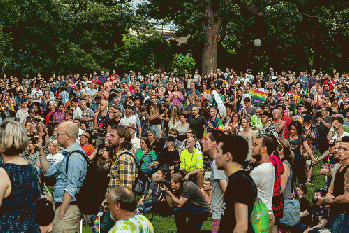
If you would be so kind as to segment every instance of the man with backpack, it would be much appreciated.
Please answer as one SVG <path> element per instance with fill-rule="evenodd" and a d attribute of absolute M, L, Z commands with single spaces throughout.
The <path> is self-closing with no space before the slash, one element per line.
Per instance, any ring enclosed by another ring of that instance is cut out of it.
<path fill-rule="evenodd" d="M 272 136 L 267 135 L 263 135 L 257 137 L 252 147 L 252 157 L 254 157 L 259 165 L 252 170 L 251 175 L 257 187 L 258 191 L 258 198 L 261 199 L 268 209 L 269 217 L 269 227 L 270 231 L 275 230 L 275 217 L 273 213 L 272 202 L 274 188 L 275 176 L 275 169 L 271 161 L 270 157 L 275 150 L 276 149 L 276 145 L 275 141 Z"/>
<path fill-rule="evenodd" d="M 136 165 L 134 157 L 131 152 L 132 145 L 131 142 L 131 138 L 129 130 L 125 126 L 119 125 L 112 125 L 110 130 L 108 133 L 108 138 L 106 138 L 111 148 L 110 156 L 112 155 L 113 164 L 112 164 L 110 172 L 110 180 L 106 194 L 106 198 L 111 190 L 119 185 L 126 187 L 132 190 L 136 175 L 136 171 L 137 165 Z M 101 226 L 101 233 L 107 232 L 114 226 L 115 222 L 110 217 L 109 211 L 103 216 L 103 219 Z"/>
<path fill-rule="evenodd" d="M 76 194 L 79 192 L 85 178 L 87 170 L 87 163 L 85 159 L 85 152 L 76 141 L 78 137 L 78 127 L 72 122 L 68 121 L 60 124 L 57 131 L 57 143 L 64 148 L 63 153 L 64 159 L 61 161 L 51 166 L 50 165 L 43 150 L 41 141 L 38 143 L 40 164 L 44 172 L 48 176 L 54 176 L 57 178 L 53 194 L 56 209 L 53 224 L 53 232 L 60 232 L 64 233 L 69 232 L 76 232 L 79 228 L 79 223 L 81 216 L 80 210 L 77 204 Z"/>
<path fill-rule="evenodd" d="M 247 171 L 243 170 L 242 164 L 244 164 L 249 150 L 248 142 L 240 136 L 222 136 L 218 145 L 218 152 L 214 157 L 216 165 L 218 169 L 223 169 L 228 177 L 228 185 L 224 194 L 224 200 L 226 204 L 223 217 L 222 217 L 219 228 L 219 232 L 244 232 L 253 233 L 254 231 L 251 221 L 251 215 L 257 195 L 257 189 L 253 180 Z"/>

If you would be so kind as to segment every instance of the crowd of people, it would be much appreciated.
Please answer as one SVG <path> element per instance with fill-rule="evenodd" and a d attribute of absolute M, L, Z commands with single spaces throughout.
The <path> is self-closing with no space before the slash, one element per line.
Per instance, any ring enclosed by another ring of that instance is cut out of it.
<path fill-rule="evenodd" d="M 345 132 L 349 125 L 348 74 L 315 72 L 275 72 L 271 67 L 268 73 L 238 72 L 227 68 L 224 72 L 219 69 L 201 76 L 197 70 L 192 75 L 186 71 L 178 77 L 164 71 L 142 75 L 131 71 L 118 76 L 115 71 L 86 74 L 53 75 L 49 77 L 27 75 L 20 80 L 16 77 L 4 75 L 0 79 L 1 146 L 0 189 L 0 232 L 77 232 L 82 218 L 85 224 L 101 223 L 94 231 L 99 232 L 154 232 L 152 224 L 144 215 L 150 213 L 174 217 L 178 232 L 199 232 L 207 218 L 212 217 L 212 232 L 255 232 L 250 216 L 258 199 L 268 208 L 268 232 L 318 232 L 327 228 L 334 232 L 349 232 L 349 196 L 347 166 L 349 162 L 349 133 Z M 320 173 L 326 176 L 327 189 L 316 189 L 313 206 L 305 198 L 308 186 L 313 184 L 313 166 L 323 160 Z M 284 203 L 294 199 L 300 200 L 300 219 L 295 226 L 285 226 Z M 53 194 L 48 190 L 53 186 Z"/>

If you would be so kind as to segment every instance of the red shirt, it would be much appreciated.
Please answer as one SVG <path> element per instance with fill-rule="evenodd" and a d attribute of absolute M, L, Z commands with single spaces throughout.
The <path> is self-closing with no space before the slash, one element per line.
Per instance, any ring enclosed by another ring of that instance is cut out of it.
<path fill-rule="evenodd" d="M 81 145 L 81 146 L 85 152 L 86 156 L 89 157 L 90 157 L 93 152 L 95 149 L 91 144 L 84 144 L 86 145 Z"/>
<path fill-rule="evenodd" d="M 292 122 L 291 118 L 285 115 L 282 117 L 283 122 L 284 121 L 286 121 L 286 128 L 284 132 L 284 138 L 285 140 L 288 136 L 289 137 L 290 134 L 288 129 L 288 125 Z"/>

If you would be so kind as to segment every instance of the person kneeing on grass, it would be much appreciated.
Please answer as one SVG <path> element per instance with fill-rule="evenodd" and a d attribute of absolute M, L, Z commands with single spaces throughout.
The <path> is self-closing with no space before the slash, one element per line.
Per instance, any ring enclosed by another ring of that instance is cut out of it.
<path fill-rule="evenodd" d="M 171 177 L 171 191 L 165 186 L 162 187 L 162 190 L 166 192 L 166 198 L 170 207 L 174 207 L 174 213 L 175 221 L 178 233 L 193 233 L 200 232 L 204 221 L 206 220 L 210 213 L 210 209 L 209 205 L 199 187 L 192 182 L 184 180 L 182 174 L 178 173 L 174 173 Z M 189 218 L 188 223 L 186 218 Z"/>

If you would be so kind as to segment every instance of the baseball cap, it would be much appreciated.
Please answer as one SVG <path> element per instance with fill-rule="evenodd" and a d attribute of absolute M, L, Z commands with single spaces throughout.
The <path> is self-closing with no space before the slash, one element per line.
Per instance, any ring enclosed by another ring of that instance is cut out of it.
<path fill-rule="evenodd" d="M 80 136 L 84 136 L 88 138 L 90 138 L 90 134 L 87 132 L 82 133 Z"/>

